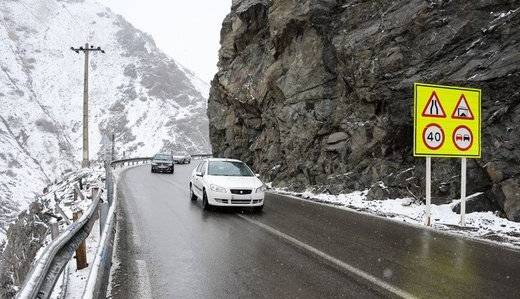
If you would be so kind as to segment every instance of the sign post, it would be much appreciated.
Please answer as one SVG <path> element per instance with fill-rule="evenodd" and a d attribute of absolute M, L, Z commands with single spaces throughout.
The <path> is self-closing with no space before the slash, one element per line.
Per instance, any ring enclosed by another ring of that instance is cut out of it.
<path fill-rule="evenodd" d="M 431 157 L 427 156 L 429 157 L 426 157 L 426 210 L 425 225 L 430 226 L 431 226 Z"/>
<path fill-rule="evenodd" d="M 426 157 L 426 202 L 425 225 L 431 226 L 431 157 L 450 158 L 454 157 L 461 158 L 461 225 L 465 226 L 466 188 L 466 178 L 467 158 L 481 158 L 481 90 L 477 89 L 416 83 L 414 83 L 414 157 Z"/>
<path fill-rule="evenodd" d="M 460 210 L 461 220 L 460 222 L 461 226 L 465 226 L 465 221 L 466 201 L 466 164 L 467 160 L 464 156 L 462 159 L 461 157 L 461 201 Z"/>

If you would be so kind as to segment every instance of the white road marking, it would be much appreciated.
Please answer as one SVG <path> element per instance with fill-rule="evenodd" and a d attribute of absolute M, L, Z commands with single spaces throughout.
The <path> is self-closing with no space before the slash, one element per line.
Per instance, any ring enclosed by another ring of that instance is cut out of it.
<path fill-rule="evenodd" d="M 237 214 L 238 216 L 247 221 L 262 228 L 272 234 L 284 239 L 292 244 L 309 252 L 346 271 L 354 274 L 384 289 L 385 290 L 403 298 L 416 298 L 415 296 L 384 281 L 368 273 L 354 267 L 317 249 L 294 238 L 284 233 L 279 231 L 272 227 L 247 217 L 243 215 Z"/>
<path fill-rule="evenodd" d="M 323 206 L 353 213 L 386 221 L 412 227 L 422 231 L 426 230 L 438 234 L 450 237 L 467 240 L 493 246 L 502 249 L 506 248 L 515 252 L 520 252 L 519 248 L 514 245 L 506 243 L 499 243 L 499 242 L 486 239 L 482 239 L 468 235 L 455 233 L 455 232 L 446 231 L 416 223 L 399 220 L 382 216 L 368 212 L 361 211 L 347 206 L 339 206 L 328 203 L 324 203 L 312 200 L 313 199 L 304 199 L 293 195 L 275 192 L 269 192 L 270 194 L 300 201 L 305 203 Z"/>
<path fill-rule="evenodd" d="M 146 261 L 142 260 L 135 260 L 138 272 L 138 280 L 139 286 L 138 293 L 140 298 L 152 298 L 152 292 Z"/>

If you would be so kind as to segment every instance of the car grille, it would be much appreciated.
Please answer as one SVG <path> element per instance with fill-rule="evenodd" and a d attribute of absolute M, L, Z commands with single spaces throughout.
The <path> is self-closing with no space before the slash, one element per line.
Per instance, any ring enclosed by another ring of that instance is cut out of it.
<path fill-rule="evenodd" d="M 227 199 L 216 199 L 214 200 L 218 203 L 229 204 L 257 204 L 262 202 L 261 198 L 260 200 L 240 199 L 232 199 L 231 201 Z"/>
<path fill-rule="evenodd" d="M 251 194 L 252 192 L 252 190 L 248 189 L 232 189 L 230 190 L 232 194 L 243 195 Z"/>
<path fill-rule="evenodd" d="M 251 202 L 251 200 L 246 200 L 236 199 L 232 199 L 231 202 L 231 204 L 250 204 Z"/>
<path fill-rule="evenodd" d="M 172 163 L 166 162 L 156 162 L 157 166 L 170 166 L 171 164 Z"/>

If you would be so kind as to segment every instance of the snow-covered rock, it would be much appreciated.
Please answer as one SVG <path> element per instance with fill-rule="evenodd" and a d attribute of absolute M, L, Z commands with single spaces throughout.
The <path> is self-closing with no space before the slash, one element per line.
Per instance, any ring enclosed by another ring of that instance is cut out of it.
<path fill-rule="evenodd" d="M 6 222 L 10 221 L 48 184 L 65 172 L 78 166 L 81 155 L 81 127 L 84 56 L 70 50 L 70 46 L 79 47 L 88 42 L 106 50 L 106 54 L 92 53 L 90 63 L 90 145 L 91 159 L 98 159 L 103 135 L 116 134 L 116 151 L 120 156 L 124 151 L 127 156 L 150 155 L 159 150 L 186 150 L 190 152 L 208 152 L 210 148 L 207 138 L 208 134 L 206 111 L 207 84 L 158 49 L 151 36 L 138 30 L 120 16 L 93 0 L 5 0 L 0 2 L 0 238 Z"/>

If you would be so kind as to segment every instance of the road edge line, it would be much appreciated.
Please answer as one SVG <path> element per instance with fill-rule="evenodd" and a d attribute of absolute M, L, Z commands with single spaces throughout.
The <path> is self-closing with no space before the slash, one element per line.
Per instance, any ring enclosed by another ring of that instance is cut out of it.
<path fill-rule="evenodd" d="M 403 298 L 416 298 L 416 297 L 405 291 L 397 287 L 395 287 L 384 281 L 366 272 L 348 264 L 334 257 L 329 255 L 322 251 L 282 232 L 281 232 L 270 226 L 242 215 L 238 214 L 236 215 L 254 225 L 258 226 L 272 234 L 286 240 L 290 243 L 319 257 L 336 266 L 361 278 L 374 284 L 388 292 Z"/>
<path fill-rule="evenodd" d="M 451 237 L 460 238 L 471 241 L 515 252 L 516 253 L 520 253 L 520 246 L 511 245 L 477 237 L 457 233 L 447 230 L 441 230 L 434 227 L 425 226 L 420 224 L 409 222 L 399 220 L 375 214 L 363 211 L 361 211 L 345 206 L 340 206 L 317 201 L 310 199 L 301 198 L 297 196 L 283 193 L 274 192 L 270 191 L 269 193 L 273 195 L 286 197 L 289 199 L 293 199 L 307 203 L 312 204 L 323 206 L 340 210 L 360 214 L 366 216 L 373 217 L 386 220 L 391 222 L 429 231 L 435 233 Z"/>

